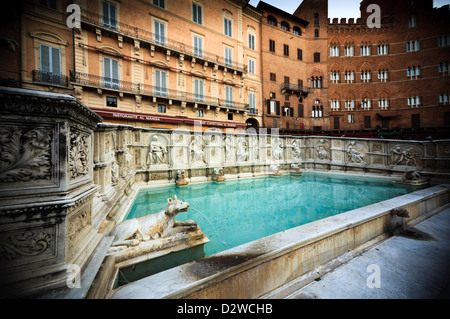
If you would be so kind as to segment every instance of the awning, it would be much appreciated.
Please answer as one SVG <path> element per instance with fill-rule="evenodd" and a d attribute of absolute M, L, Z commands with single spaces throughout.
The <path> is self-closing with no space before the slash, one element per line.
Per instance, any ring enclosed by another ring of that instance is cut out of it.
<path fill-rule="evenodd" d="M 191 119 L 183 117 L 162 116 L 158 115 L 153 115 L 121 111 L 104 109 L 96 109 L 92 108 L 92 110 L 100 116 L 104 118 L 110 118 L 128 120 L 146 121 L 150 122 L 169 123 L 180 123 L 196 125 L 209 126 L 217 127 L 240 128 L 246 128 L 248 124 L 244 123 L 222 122 L 219 121 Z"/>
<path fill-rule="evenodd" d="M 396 112 L 394 112 L 390 111 L 392 112 L 387 111 L 389 112 L 384 112 L 378 113 L 376 114 L 380 116 L 380 117 L 387 118 L 391 118 L 400 117 L 401 115 L 400 113 Z"/>

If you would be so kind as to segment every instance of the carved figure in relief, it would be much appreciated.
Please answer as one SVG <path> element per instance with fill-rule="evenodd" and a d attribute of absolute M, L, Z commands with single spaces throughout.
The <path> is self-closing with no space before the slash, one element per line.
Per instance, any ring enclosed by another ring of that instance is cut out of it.
<path fill-rule="evenodd" d="M 356 143 L 353 140 L 349 145 L 347 149 L 347 151 L 348 157 L 350 162 L 363 164 L 367 163 L 365 161 L 365 155 L 360 153 L 358 150 Z"/>
<path fill-rule="evenodd" d="M 113 186 L 117 184 L 119 180 L 119 166 L 116 161 L 114 163 L 111 168 L 111 182 Z"/>
<path fill-rule="evenodd" d="M 394 154 L 393 165 L 419 166 L 417 165 L 417 161 L 416 159 L 417 155 L 416 151 L 412 148 L 408 148 L 404 150 L 403 151 L 401 147 L 397 147 L 392 150 Z"/>
<path fill-rule="evenodd" d="M 275 141 L 274 139 L 273 151 L 272 149 L 273 160 L 275 160 L 277 161 L 281 159 L 282 149 L 282 142 L 278 137 Z"/>
<path fill-rule="evenodd" d="M 236 154 L 237 156 L 237 161 L 239 162 L 243 162 L 247 161 L 248 155 L 248 148 L 247 143 L 244 137 L 240 137 L 238 140 L 238 145 Z"/>
<path fill-rule="evenodd" d="M 111 250 L 116 251 L 131 246 L 136 246 L 143 242 L 145 242 L 162 237 L 167 237 L 175 232 L 191 230 L 197 229 L 197 224 L 192 220 L 181 222 L 173 220 L 177 214 L 188 211 L 189 204 L 177 199 L 176 194 L 173 199 L 169 197 L 167 200 L 168 204 L 164 209 L 156 213 L 136 218 L 123 221 L 116 226 L 111 232 L 111 236 L 114 236 L 114 240 L 111 246 Z"/>
<path fill-rule="evenodd" d="M 152 164 L 157 164 L 166 163 L 167 157 L 167 147 L 162 144 L 156 136 L 154 136 L 150 144 L 150 149 L 149 154 L 148 154 Z"/>
<path fill-rule="evenodd" d="M 231 137 L 227 136 L 225 139 L 224 144 L 225 142 L 225 160 L 226 162 L 230 162 L 231 160 L 231 156 L 232 144 Z"/>
<path fill-rule="evenodd" d="M 297 160 L 301 159 L 301 150 L 300 141 L 298 140 L 294 140 L 294 142 L 292 144 L 292 150 L 293 158 Z"/>
<path fill-rule="evenodd" d="M 190 146 L 191 160 L 192 163 L 196 163 L 203 162 L 204 154 L 203 148 L 204 144 L 202 140 L 201 136 L 195 136 Z"/>
<path fill-rule="evenodd" d="M 319 142 L 319 146 L 318 144 L 316 148 L 318 158 L 321 160 L 328 160 L 329 156 L 329 147 L 325 144 L 325 140 L 321 139 Z"/>
<path fill-rule="evenodd" d="M 253 152 L 254 160 L 259 160 L 259 142 L 257 137 L 256 137 L 254 138 L 253 139 Z"/>

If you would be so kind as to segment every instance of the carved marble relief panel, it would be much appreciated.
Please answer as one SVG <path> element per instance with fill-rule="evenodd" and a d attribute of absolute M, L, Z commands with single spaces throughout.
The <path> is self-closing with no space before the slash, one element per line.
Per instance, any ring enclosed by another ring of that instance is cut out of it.
<path fill-rule="evenodd" d="M 70 131 L 69 158 L 68 166 L 69 170 L 69 176 L 71 181 L 88 176 L 90 176 L 91 166 L 91 149 L 92 151 L 91 142 L 91 138 L 90 134 L 72 127 Z"/>
<path fill-rule="evenodd" d="M 58 257 L 57 256 L 57 225 L 55 224 L 49 223 L 35 226 L 26 225 L 18 228 L 0 232 L 0 267 L 5 268 L 34 263 L 40 261 L 44 261 Z"/>
<path fill-rule="evenodd" d="M 320 139 L 315 145 L 315 158 L 320 161 L 329 161 L 331 160 L 330 143 L 329 141 L 324 139 Z"/>
<path fill-rule="evenodd" d="M 54 126 L 31 124 L 2 123 L 0 130 L 0 190 L 17 189 L 23 190 L 29 187 L 31 188 L 39 185 L 40 187 L 53 186 L 57 185 L 58 165 L 55 154 L 52 154 L 52 149 L 55 148 L 54 136 L 56 127 Z"/>
<path fill-rule="evenodd" d="M 422 160 L 421 160 L 423 153 L 421 147 L 412 145 L 396 145 L 391 147 L 389 152 L 390 156 L 390 161 L 391 165 L 395 166 L 399 166 L 422 167 Z"/>
<path fill-rule="evenodd" d="M 74 211 L 69 213 L 67 221 L 67 233 L 66 237 L 68 256 L 67 254 L 66 260 L 72 259 L 75 253 L 79 251 L 79 243 L 85 239 L 85 235 L 89 232 L 92 224 L 92 201 L 88 198 L 78 204 L 80 205 L 72 210 Z"/>
<path fill-rule="evenodd" d="M 346 158 L 346 163 L 365 165 L 367 164 L 367 145 L 364 143 L 352 141 L 348 143 L 347 144 L 345 148 Z"/>

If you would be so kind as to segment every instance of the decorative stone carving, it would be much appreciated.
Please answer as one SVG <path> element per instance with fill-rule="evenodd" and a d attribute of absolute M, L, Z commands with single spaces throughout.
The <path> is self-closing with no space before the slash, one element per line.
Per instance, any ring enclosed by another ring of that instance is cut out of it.
<path fill-rule="evenodd" d="M 282 175 L 280 171 L 280 165 L 272 164 L 274 165 L 270 165 L 269 169 L 269 173 L 273 176 L 277 176 L 277 177 Z"/>
<path fill-rule="evenodd" d="M 8 236 L 0 241 L 0 259 L 6 258 L 7 259 L 13 259 L 19 256 L 35 256 L 40 254 L 44 252 L 48 248 L 50 244 L 53 239 L 51 234 L 41 232 L 37 232 L 30 230 L 26 231 L 12 234 Z"/>
<path fill-rule="evenodd" d="M 420 159 L 420 151 L 416 148 L 413 146 L 403 146 L 405 147 L 396 146 L 391 150 L 392 156 L 392 165 L 397 166 L 413 166 L 417 167 L 421 166 Z"/>
<path fill-rule="evenodd" d="M 51 148 L 52 132 L 51 128 L 46 127 L 28 128 L 24 128 L 0 127 L 0 182 L 4 183 L 9 182 L 25 182 L 43 180 L 51 180 L 51 170 L 52 166 L 51 159 Z"/>
<path fill-rule="evenodd" d="M 282 148 L 283 146 L 282 140 L 279 138 L 274 138 L 273 140 L 272 153 L 273 159 L 274 161 L 278 161 L 281 160 L 281 157 L 283 150 Z"/>
<path fill-rule="evenodd" d="M 163 144 L 156 134 L 152 139 L 150 143 L 150 148 L 148 154 L 147 164 L 162 164 L 167 163 L 167 146 Z"/>
<path fill-rule="evenodd" d="M 183 170 L 178 170 L 176 176 L 176 185 L 179 186 L 184 186 L 188 185 L 188 183 L 185 178 L 185 171 Z"/>
<path fill-rule="evenodd" d="M 215 168 L 214 168 L 212 176 L 213 181 L 219 182 L 223 182 L 227 179 L 224 178 L 224 173 L 223 169 Z"/>
<path fill-rule="evenodd" d="M 292 151 L 293 159 L 297 161 L 300 161 L 301 159 L 301 149 L 300 140 L 296 139 L 295 139 L 292 144 Z"/>
<path fill-rule="evenodd" d="M 244 162 L 248 160 L 248 146 L 245 137 L 239 137 L 237 143 L 237 149 L 236 154 L 237 158 L 237 162 Z"/>
<path fill-rule="evenodd" d="M 191 163 L 204 163 L 204 142 L 202 137 L 198 135 L 193 138 L 193 139 L 189 147 L 190 151 L 191 159 Z"/>
<path fill-rule="evenodd" d="M 329 142 L 323 139 L 321 139 L 316 145 L 316 154 L 318 159 L 323 161 L 330 160 L 330 149 Z"/>
<path fill-rule="evenodd" d="M 226 136 L 224 140 L 225 156 L 225 162 L 231 162 L 232 160 L 232 140 L 231 136 Z"/>
<path fill-rule="evenodd" d="M 189 204 L 177 199 L 176 195 L 172 198 L 168 198 L 168 205 L 162 210 L 157 213 L 123 221 L 116 226 L 110 234 L 115 237 L 110 250 L 112 252 L 131 246 L 136 246 L 143 242 L 145 242 L 162 237 L 166 237 L 183 228 L 183 230 L 190 229 L 197 229 L 197 224 L 193 221 L 187 221 L 183 222 L 175 221 L 174 218 L 177 214 L 188 211 Z"/>
<path fill-rule="evenodd" d="M 70 134 L 70 140 L 69 163 L 69 170 L 71 179 L 73 179 L 87 175 L 89 172 L 89 158 L 88 160 L 90 144 L 89 143 L 89 137 L 80 132 L 76 130 L 72 130 Z"/>
<path fill-rule="evenodd" d="M 119 173 L 119 166 L 116 161 L 114 163 L 111 168 L 111 183 L 114 187 L 118 183 L 120 174 Z"/>
<path fill-rule="evenodd" d="M 357 143 L 353 141 L 348 144 L 346 151 L 348 156 L 348 161 L 351 163 L 362 164 L 366 164 L 365 157 L 366 155 L 362 153 L 363 144 Z"/>

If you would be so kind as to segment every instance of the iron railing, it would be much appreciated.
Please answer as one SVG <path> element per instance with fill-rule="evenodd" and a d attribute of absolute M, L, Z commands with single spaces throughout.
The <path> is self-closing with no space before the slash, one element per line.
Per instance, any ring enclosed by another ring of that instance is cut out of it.
<path fill-rule="evenodd" d="M 281 86 L 281 91 L 283 92 L 290 91 L 295 93 L 304 94 L 306 95 L 310 93 L 310 90 L 306 87 L 288 83 L 282 83 Z"/>
<path fill-rule="evenodd" d="M 185 54 L 194 57 L 200 58 L 208 62 L 215 63 L 225 67 L 235 69 L 242 72 L 247 72 L 247 66 L 233 61 L 230 61 L 221 56 L 187 44 L 179 42 L 169 38 L 129 25 L 125 23 L 110 19 L 96 13 L 81 9 L 81 21 L 93 25 L 102 27 L 117 33 L 159 46 Z"/>
<path fill-rule="evenodd" d="M 68 77 L 64 75 L 40 70 L 33 70 L 32 72 L 33 82 L 43 83 L 62 86 L 68 87 Z"/>
<path fill-rule="evenodd" d="M 77 84 L 83 86 L 105 89 L 126 93 L 156 97 L 185 102 L 210 106 L 228 108 L 243 111 L 248 110 L 248 104 L 231 101 L 227 101 L 203 95 L 187 92 L 183 92 L 167 88 L 167 87 L 156 86 L 140 83 L 129 82 L 100 76 L 96 75 L 70 71 L 70 79 L 73 84 Z"/>

